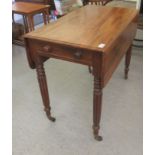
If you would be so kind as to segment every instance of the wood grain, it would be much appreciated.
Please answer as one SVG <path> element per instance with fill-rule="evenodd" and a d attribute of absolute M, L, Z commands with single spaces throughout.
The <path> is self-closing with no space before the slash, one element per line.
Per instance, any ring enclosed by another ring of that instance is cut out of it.
<path fill-rule="evenodd" d="M 84 7 L 76 10 L 61 18 L 56 22 L 43 27 L 33 32 L 26 35 L 24 36 L 27 38 L 33 38 L 41 40 L 70 45 L 76 47 L 80 47 L 99 51 L 103 51 L 105 50 L 98 47 L 101 43 L 103 43 L 107 46 L 113 42 L 122 32 L 132 20 L 138 12 L 134 9 L 119 8 L 115 8 L 91 5 L 88 5 Z"/>
<path fill-rule="evenodd" d="M 45 7 L 49 8 L 50 6 L 49 5 L 37 4 L 31 3 L 21 2 L 17 2 L 13 4 L 12 7 L 12 11 L 15 13 L 25 14 L 29 14 L 32 13 L 30 14 L 41 11 L 44 9 L 45 9 Z"/>
<path fill-rule="evenodd" d="M 59 59 L 92 66 L 93 70 L 94 81 L 93 102 L 93 133 L 96 140 L 100 141 L 103 139 L 99 134 L 100 122 L 102 107 L 102 88 L 105 87 L 121 60 L 124 55 L 126 55 L 125 72 L 125 77 L 128 73 L 131 55 L 131 44 L 136 32 L 137 20 L 137 16 L 138 12 L 134 9 L 105 7 L 101 6 L 93 5 L 87 5 L 84 7 L 76 10 L 61 18 L 57 21 L 25 35 L 25 39 L 27 55 L 30 67 L 32 68 L 36 68 L 37 70 L 42 97 L 44 105 L 49 109 L 48 91 L 47 89 L 46 78 L 43 66 L 44 61 L 48 60 L 48 58 L 55 58 Z M 105 47 L 101 48 L 97 46 L 105 44 Z M 36 61 L 37 55 L 41 62 Z"/>

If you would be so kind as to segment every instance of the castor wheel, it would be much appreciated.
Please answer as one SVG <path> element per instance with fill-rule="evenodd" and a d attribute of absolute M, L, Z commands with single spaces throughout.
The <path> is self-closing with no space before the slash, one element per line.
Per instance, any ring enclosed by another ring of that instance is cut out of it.
<path fill-rule="evenodd" d="M 48 119 L 53 122 L 57 121 L 56 120 L 56 118 L 49 116 L 48 115 Z"/>
<path fill-rule="evenodd" d="M 128 75 L 125 75 L 124 78 L 126 81 L 128 79 Z"/>
<path fill-rule="evenodd" d="M 94 135 L 95 140 L 100 141 L 104 140 L 103 139 L 102 136 L 96 135 Z"/>

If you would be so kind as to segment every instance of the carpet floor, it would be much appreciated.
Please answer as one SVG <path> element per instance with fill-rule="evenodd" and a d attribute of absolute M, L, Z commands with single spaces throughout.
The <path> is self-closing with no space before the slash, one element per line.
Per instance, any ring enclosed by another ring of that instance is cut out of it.
<path fill-rule="evenodd" d="M 100 134 L 103 135 L 103 142 L 98 142 L 93 139 L 92 131 L 93 83 L 93 78 L 91 74 L 89 74 L 87 66 L 71 63 L 65 61 L 57 60 L 47 61 L 45 64 L 52 108 L 52 113 L 57 119 L 55 123 L 50 122 L 46 117 L 43 109 L 42 102 L 36 77 L 36 72 L 28 67 L 24 47 L 13 46 L 13 155 L 142 155 L 142 99 L 142 50 L 133 49 L 131 65 L 128 80 L 123 80 L 124 61 L 122 61 L 106 88 L 103 91 L 103 103 Z"/>

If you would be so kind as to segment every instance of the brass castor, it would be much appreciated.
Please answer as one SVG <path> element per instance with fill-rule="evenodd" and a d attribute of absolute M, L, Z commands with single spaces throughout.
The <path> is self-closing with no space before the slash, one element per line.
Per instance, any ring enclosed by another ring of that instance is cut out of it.
<path fill-rule="evenodd" d="M 104 140 L 103 139 L 102 136 L 96 135 L 94 135 L 95 140 L 100 141 Z"/>
<path fill-rule="evenodd" d="M 55 120 L 57 119 L 51 116 L 48 116 L 48 119 L 53 122 L 57 121 Z"/>
<path fill-rule="evenodd" d="M 127 80 L 128 79 L 128 75 L 125 75 L 124 79 Z"/>

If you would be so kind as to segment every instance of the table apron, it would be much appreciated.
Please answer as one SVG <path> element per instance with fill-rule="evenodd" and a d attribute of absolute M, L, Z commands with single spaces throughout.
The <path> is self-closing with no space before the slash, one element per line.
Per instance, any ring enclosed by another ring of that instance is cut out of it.
<path fill-rule="evenodd" d="M 33 68 L 35 67 L 31 67 L 33 62 L 35 62 L 35 54 L 38 54 L 43 57 L 50 58 L 54 58 L 64 60 L 81 64 L 85 65 L 89 65 L 92 66 L 93 62 L 93 56 L 97 53 L 85 49 L 72 47 L 71 46 L 61 45 L 45 42 L 37 40 L 30 39 L 26 39 L 25 41 L 28 46 L 27 52 L 28 59 L 30 60 L 31 58 L 31 62 L 29 61 L 30 67 Z"/>

